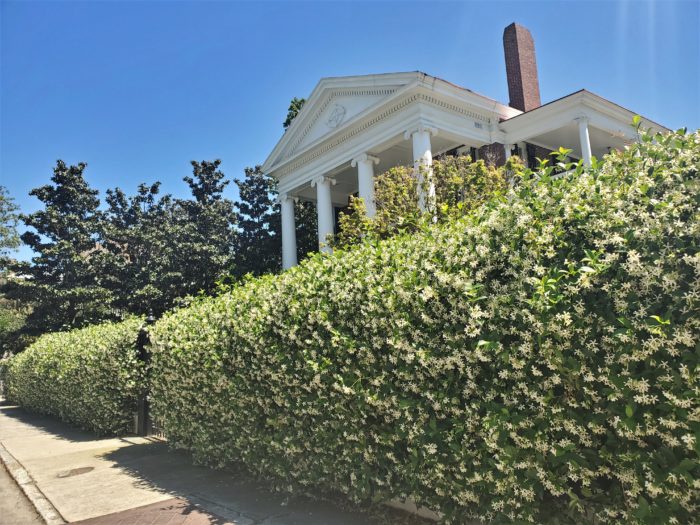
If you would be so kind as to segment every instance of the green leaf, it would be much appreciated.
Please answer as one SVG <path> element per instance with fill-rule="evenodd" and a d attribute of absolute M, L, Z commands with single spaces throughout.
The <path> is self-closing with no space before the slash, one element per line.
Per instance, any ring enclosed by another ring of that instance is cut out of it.
<path fill-rule="evenodd" d="M 650 507 L 648 501 L 640 494 L 637 501 L 638 507 L 634 514 L 637 518 L 644 519 L 650 515 Z"/>

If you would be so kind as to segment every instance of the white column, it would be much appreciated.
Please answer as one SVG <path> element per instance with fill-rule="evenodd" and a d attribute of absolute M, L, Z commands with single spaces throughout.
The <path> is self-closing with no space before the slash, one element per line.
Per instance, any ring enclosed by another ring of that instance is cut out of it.
<path fill-rule="evenodd" d="M 359 195 L 364 201 L 367 217 L 371 218 L 376 215 L 376 207 L 374 191 L 374 165 L 379 163 L 379 158 L 363 153 L 351 161 L 351 167 L 358 167 L 358 191 Z"/>
<path fill-rule="evenodd" d="M 317 210 L 319 247 L 321 251 L 329 253 L 333 250 L 327 245 L 327 237 L 334 233 L 334 219 L 333 206 L 331 196 L 331 185 L 334 185 L 336 181 L 330 177 L 320 176 L 312 180 L 311 185 L 316 187 L 317 191 Z"/>
<path fill-rule="evenodd" d="M 591 149 L 588 125 L 588 117 L 577 117 L 579 132 L 580 144 L 583 160 L 585 166 L 591 166 L 591 161 L 592 153 Z"/>
<path fill-rule="evenodd" d="M 520 142 L 517 144 L 520 158 L 525 168 L 529 167 L 528 166 L 527 153 L 527 147 L 525 142 Z"/>
<path fill-rule="evenodd" d="M 295 199 L 287 194 L 280 194 L 279 199 L 281 210 L 281 223 L 282 245 L 282 269 L 288 269 L 297 264 L 297 250 L 295 220 Z"/>
<path fill-rule="evenodd" d="M 435 189 L 431 178 L 432 170 L 432 166 L 431 135 L 437 135 L 437 129 L 423 126 L 417 128 L 406 132 L 404 136 L 407 141 L 410 135 L 412 139 L 414 165 L 414 169 L 418 178 L 419 188 L 419 205 L 421 209 L 425 211 L 434 200 L 435 194 Z M 423 185 L 423 176 L 429 177 L 429 185 L 427 194 L 419 187 Z"/>
<path fill-rule="evenodd" d="M 504 144 L 505 155 L 505 159 L 506 161 L 511 157 L 513 145 L 511 144 Z"/>

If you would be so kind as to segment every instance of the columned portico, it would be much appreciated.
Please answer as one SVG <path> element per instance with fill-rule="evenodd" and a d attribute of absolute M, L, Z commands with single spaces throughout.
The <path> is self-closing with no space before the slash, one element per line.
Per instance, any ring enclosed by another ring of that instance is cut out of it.
<path fill-rule="evenodd" d="M 322 79 L 263 165 L 263 171 L 277 180 L 279 193 L 317 203 L 319 245 L 323 251 L 330 252 L 326 237 L 335 231 L 334 207 L 347 207 L 351 196 L 357 194 L 364 199 L 368 216 L 375 216 L 374 173 L 378 158 L 382 169 L 413 164 L 417 179 L 421 184 L 419 202 L 421 209 L 433 211 L 435 190 L 432 184 L 433 155 L 449 155 L 484 151 L 484 157 L 493 155 L 500 162 L 516 148 L 525 163 L 528 158 L 545 157 L 562 146 L 572 150 L 571 156 L 590 164 L 594 155 L 598 158 L 637 139 L 637 128 L 632 125 L 633 113 L 589 92 L 583 90 L 524 112 L 426 74 L 418 72 L 399 73 Z M 293 204 L 288 198 L 282 202 L 283 260 L 285 268 L 296 263 Z M 652 125 L 656 131 L 664 129 L 644 119 L 643 126 Z"/>
<path fill-rule="evenodd" d="M 283 269 L 288 269 L 297 264 L 297 248 L 296 237 L 295 214 L 294 206 L 295 202 L 294 198 L 287 194 L 280 194 L 279 199 L 281 210 L 282 255 L 282 265 Z"/>
<path fill-rule="evenodd" d="M 589 120 L 588 117 L 583 116 L 577 118 L 579 134 L 580 146 L 585 167 L 586 166 L 590 166 L 591 162 L 592 154 L 590 140 L 588 125 Z"/>
<path fill-rule="evenodd" d="M 330 253 L 332 250 L 328 244 L 327 240 L 328 236 L 334 234 L 334 213 L 331 192 L 331 186 L 336 184 L 335 179 L 325 176 L 318 176 L 311 181 L 311 185 L 316 187 L 317 199 L 316 198 L 317 208 L 318 236 L 319 244 L 319 249 L 324 252 Z"/>
<path fill-rule="evenodd" d="M 374 165 L 379 163 L 380 159 L 369 154 L 363 153 L 351 161 L 351 166 L 358 169 L 358 196 L 363 199 L 367 216 L 371 218 L 376 215 L 376 207 L 374 191 Z"/>
<path fill-rule="evenodd" d="M 431 136 L 435 136 L 438 132 L 435 128 L 423 126 L 422 125 L 414 129 L 406 131 L 404 137 L 407 141 L 410 136 L 412 141 L 414 168 L 418 180 L 419 188 L 418 192 L 419 198 L 419 206 L 424 212 L 435 198 L 435 190 L 432 178 L 432 153 Z M 425 175 L 429 181 L 428 185 L 427 196 L 423 188 Z"/>

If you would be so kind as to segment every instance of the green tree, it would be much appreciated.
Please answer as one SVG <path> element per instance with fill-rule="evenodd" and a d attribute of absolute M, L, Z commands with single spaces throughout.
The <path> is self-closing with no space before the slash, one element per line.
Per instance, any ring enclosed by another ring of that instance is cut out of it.
<path fill-rule="evenodd" d="M 31 310 L 31 306 L 22 304 L 18 301 L 9 300 L 4 297 L 0 296 L 0 358 L 6 355 L 14 354 L 20 351 L 30 343 L 32 339 L 24 333 L 24 328 L 27 315 Z"/>
<path fill-rule="evenodd" d="M 234 273 L 238 278 L 248 273 L 256 275 L 279 271 L 281 265 L 280 212 L 279 206 L 276 202 L 277 191 L 275 181 L 263 173 L 259 165 L 252 168 L 246 166 L 243 180 L 234 180 L 239 190 L 239 198 L 235 205 L 239 230 Z"/>
<path fill-rule="evenodd" d="M 158 315 L 177 304 L 184 297 L 202 292 L 210 293 L 216 288 L 216 282 L 229 273 L 232 267 L 236 235 L 233 202 L 223 197 L 223 192 L 228 182 L 220 168 L 220 160 L 192 162 L 193 175 L 184 178 L 192 193 L 192 199 L 172 199 L 170 195 L 159 196 L 160 183 L 139 185 L 136 195 L 128 197 L 118 188 L 107 192 L 107 208 L 102 233 L 105 250 L 100 254 L 102 266 L 102 283 L 113 292 L 113 306 L 121 313 L 145 314 L 150 311 Z"/>
<path fill-rule="evenodd" d="M 276 187 L 276 181 L 262 172 L 259 165 L 254 168 L 245 168 L 244 179 L 235 181 L 239 189 L 239 199 L 235 205 L 239 230 L 234 276 L 239 277 L 249 273 L 255 275 L 278 272 L 281 268 L 281 225 L 280 208 L 277 202 L 278 193 Z M 318 249 L 316 221 L 316 209 L 314 203 L 300 200 L 295 205 L 295 219 L 298 256 L 299 260 Z"/>
<path fill-rule="evenodd" d="M 104 216 L 102 237 L 105 250 L 99 254 L 102 284 L 112 292 L 113 306 L 120 313 L 144 314 L 150 311 L 159 314 L 172 305 L 181 292 L 180 285 L 183 279 L 175 261 L 176 245 L 175 216 L 174 203 L 170 195 L 159 196 L 160 182 L 150 185 L 140 184 L 135 195 L 128 198 L 120 188 L 107 191 L 106 201 L 108 206 Z"/>
<path fill-rule="evenodd" d="M 8 266 L 11 262 L 10 254 L 20 245 L 20 241 L 17 230 L 18 216 L 18 207 L 4 186 L 0 186 L 0 288 L 5 288 L 8 277 Z M 0 293 L 0 357 L 16 350 L 20 339 L 19 334 L 24 326 L 25 319 L 29 309 L 18 301 L 8 300 L 4 295 Z"/>
<path fill-rule="evenodd" d="M 301 260 L 308 255 L 318 251 L 317 213 L 315 202 L 299 200 L 295 205 L 295 219 L 298 259 Z"/>
<path fill-rule="evenodd" d="M 109 292 L 99 284 L 94 257 L 101 249 L 97 242 L 101 219 L 97 190 L 92 189 L 84 178 L 85 163 L 69 166 L 59 159 L 53 171 L 52 183 L 32 190 L 29 194 L 36 197 L 43 203 L 43 209 L 31 214 L 19 216 L 25 225 L 31 229 L 21 235 L 21 240 L 35 252 L 30 264 L 20 261 L 11 266 L 14 277 L 10 278 L 4 288 L 8 299 L 17 300 L 24 304 L 32 304 L 33 308 L 26 320 L 24 331 L 30 335 L 76 327 L 102 320 L 111 316 Z"/>
<path fill-rule="evenodd" d="M 20 244 L 17 230 L 18 214 L 17 216 L 18 207 L 4 186 L 0 186 L 0 269 L 2 269 L 7 262 L 7 258 L 12 250 L 16 249 Z"/>
<path fill-rule="evenodd" d="M 283 124 L 284 130 L 288 129 L 294 119 L 298 114 L 300 112 L 306 101 L 304 98 L 300 98 L 294 97 L 291 101 L 289 106 L 287 115 L 286 119 Z"/>
<path fill-rule="evenodd" d="M 223 191 L 230 181 L 226 180 L 223 172 L 219 169 L 221 161 L 217 159 L 213 161 L 191 162 L 193 169 L 193 176 L 184 178 L 193 195 L 194 200 L 177 200 L 176 219 L 178 225 L 176 238 L 177 242 L 176 251 L 179 256 L 178 265 L 183 276 L 183 296 L 200 292 L 209 293 L 215 289 L 218 281 L 230 274 L 233 268 L 237 234 L 236 215 L 233 201 L 224 198 Z"/>

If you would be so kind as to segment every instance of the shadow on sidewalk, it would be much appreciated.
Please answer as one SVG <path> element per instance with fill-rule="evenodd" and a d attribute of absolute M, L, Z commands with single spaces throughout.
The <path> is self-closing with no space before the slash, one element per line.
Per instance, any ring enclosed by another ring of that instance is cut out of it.
<path fill-rule="evenodd" d="M 180 499 L 171 499 L 127 510 L 74 522 L 75 525 L 119 525 L 136 524 L 209 525 L 232 525 L 231 521 L 204 511 L 197 506 Z"/>
<path fill-rule="evenodd" d="M 232 468 L 217 470 L 192 464 L 192 456 L 181 451 L 170 450 L 166 442 L 139 444 L 121 448 L 101 456 L 115 463 L 115 468 L 120 468 L 138 480 L 138 484 L 144 487 L 167 491 L 175 496 L 197 503 L 206 510 L 229 519 L 242 516 L 257 522 L 284 525 L 372 525 L 384 524 L 421 525 L 431 522 L 384 507 L 361 508 L 351 507 L 347 500 L 331 498 L 313 499 L 303 496 L 287 496 L 273 492 L 263 484 L 256 481 L 245 471 Z"/>
<path fill-rule="evenodd" d="M 30 412 L 20 407 L 3 400 L 0 404 L 0 409 L 3 414 L 23 424 L 35 427 L 41 431 L 59 438 L 74 442 L 80 442 L 93 441 L 101 438 L 90 432 L 82 430 L 67 423 L 61 421 L 51 416 Z"/>
<path fill-rule="evenodd" d="M 135 486 L 167 493 L 193 504 L 208 512 L 221 517 L 224 521 L 209 521 L 210 525 L 221 525 L 225 523 L 260 523 L 266 525 L 422 525 L 428 522 L 401 512 L 377 507 L 358 507 L 350 504 L 346 498 L 318 493 L 319 499 L 302 496 L 288 496 L 272 492 L 269 487 L 257 481 L 243 469 L 229 468 L 221 470 L 195 465 L 189 453 L 169 449 L 167 442 L 154 438 L 144 444 L 144 438 L 116 437 L 125 445 L 107 452 L 98 451 L 103 447 L 98 443 L 109 436 L 101 437 L 50 417 L 29 412 L 17 406 L 2 404 L 0 411 L 6 418 L 2 434 L 15 434 L 15 438 L 36 433 L 43 433 L 57 439 L 73 442 L 96 442 L 96 457 L 111 462 L 111 468 L 118 469 L 131 477 Z M 12 420 L 17 421 L 16 429 L 12 427 Z"/>

